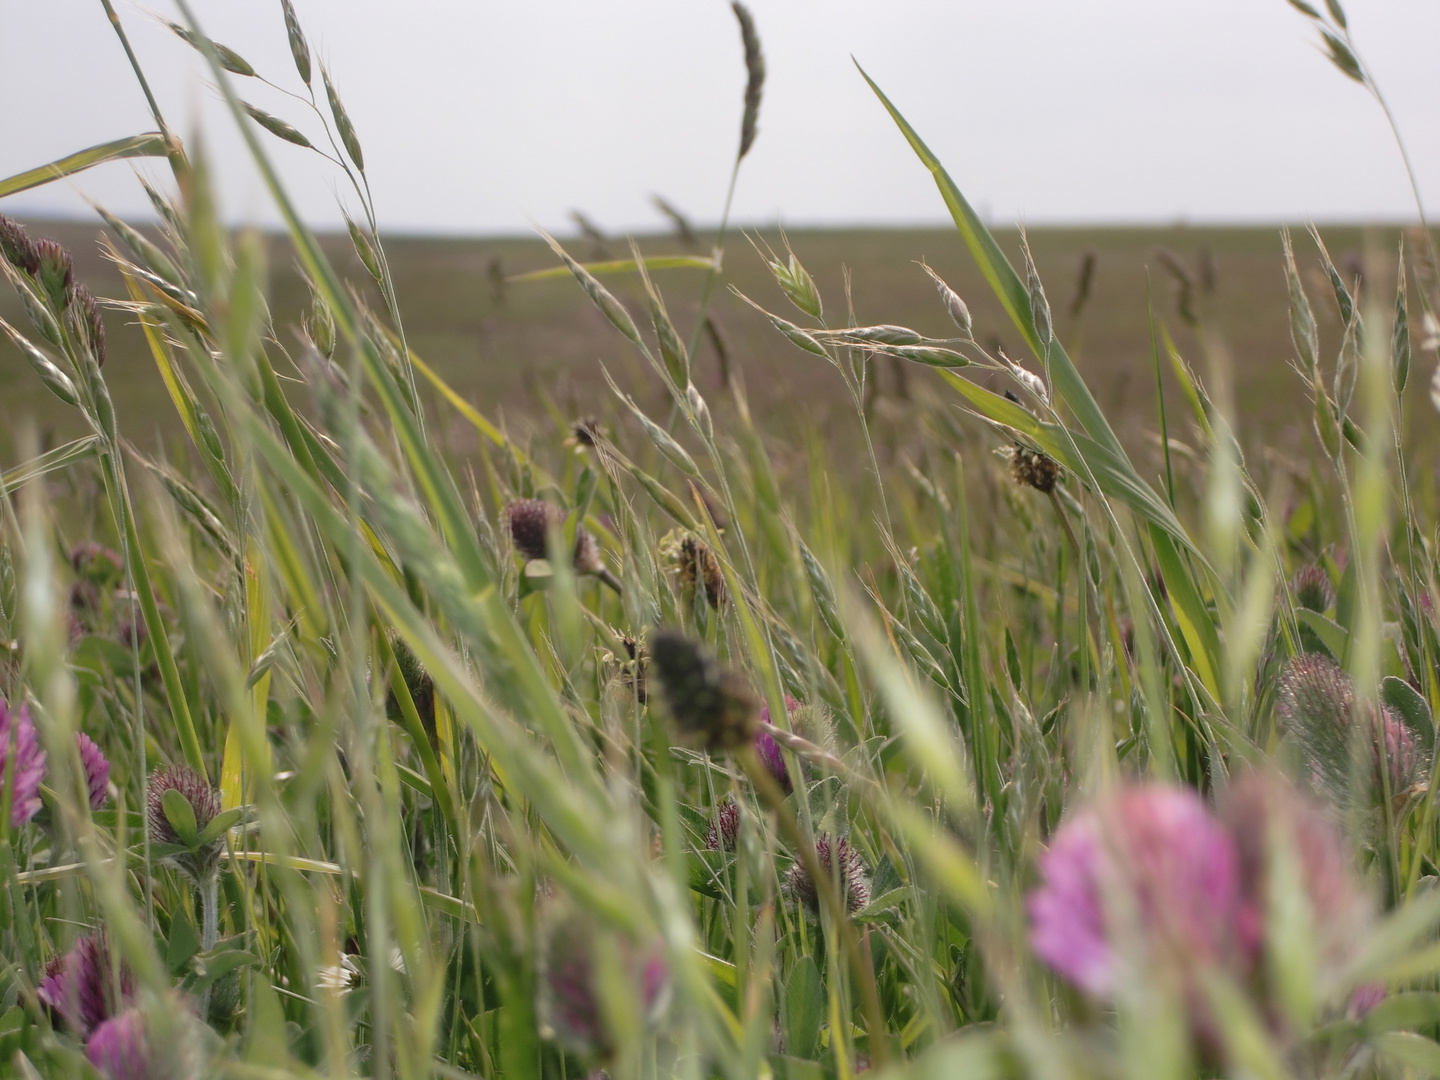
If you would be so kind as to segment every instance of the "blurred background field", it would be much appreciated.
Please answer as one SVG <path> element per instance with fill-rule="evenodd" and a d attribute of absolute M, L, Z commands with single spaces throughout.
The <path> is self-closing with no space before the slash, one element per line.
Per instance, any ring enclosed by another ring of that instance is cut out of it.
<path fill-rule="evenodd" d="M 1146 297 L 1153 301 L 1155 320 L 1203 379 L 1215 382 L 1215 362 L 1229 363 L 1240 430 L 1248 448 L 1299 457 L 1312 437 L 1309 401 L 1294 375 L 1279 227 L 1042 228 L 1027 233 L 1057 319 L 1057 329 L 1133 456 L 1153 469 L 1159 463 L 1154 364 Z M 661 397 L 639 361 L 567 275 L 544 280 L 514 280 L 556 263 L 540 238 L 391 237 L 387 245 L 410 347 L 478 408 L 522 438 L 540 426 L 599 413 L 614 422 L 615 404 L 603 385 L 602 362 L 630 392 Z M 829 325 L 843 324 L 847 272 L 855 325 L 896 322 L 941 338 L 952 331 L 918 260 L 926 261 L 965 296 L 975 315 L 977 340 L 1023 359 L 1025 351 L 953 229 L 796 230 L 785 234 L 825 296 Z M 843 383 L 824 363 L 795 349 L 737 296 L 721 291 L 713 309 L 731 372 L 743 388 L 762 427 L 792 450 L 803 443 L 795 434 L 810 427 L 840 440 L 859 431 Z M 141 334 L 114 310 L 107 312 L 111 358 L 107 369 L 124 434 L 144 448 L 168 448 L 181 433 Z M 0 455 L 15 461 L 12 437 L 22 419 L 32 420 L 48 445 L 81 435 L 79 418 L 50 395 L 9 341 L 0 341 Z M 902 402 L 943 393 L 938 377 L 919 366 L 880 361 L 869 405 L 884 455 L 892 457 L 919 435 Z M 1352 279 L 1370 273 L 1376 297 L 1392 296 L 1398 227 L 1323 228 L 1322 235 L 1336 264 Z M 102 251 L 99 225 L 66 221 L 28 222 L 34 234 L 58 239 L 75 254 L 77 277 L 104 298 L 121 296 L 120 280 Z M 310 301 L 285 239 L 268 237 L 269 297 L 276 327 L 294 327 Z M 725 280 L 772 310 L 784 303 L 763 260 L 738 237 L 728 245 Z M 657 275 L 682 332 L 689 332 L 704 271 L 682 268 Z M 723 409 L 724 362 L 707 339 L 697 358 L 697 384 Z M 1297 256 L 1311 296 L 1328 299 L 1330 290 L 1311 238 L 1296 228 Z M 571 238 L 565 242 L 582 259 L 624 258 L 627 238 Z M 345 236 L 329 236 L 325 248 L 353 285 L 370 282 Z M 645 255 L 708 251 L 710 236 L 689 245 L 662 234 L 638 240 Z M 1332 300 L 1315 306 L 1323 341 L 1338 346 L 1341 320 Z M 443 435 L 451 452 L 464 456 L 475 449 L 473 429 L 457 419 Z M 637 278 L 620 274 L 605 280 L 633 309 L 643 296 Z M 1193 326 L 1196 315 L 1218 330 L 1224 357 L 1207 352 Z M 1012 228 L 995 234 L 1018 266 L 1019 232 Z M 24 321 L 13 293 L 0 296 L 0 316 Z M 1417 450 L 1434 444 L 1426 425 L 1414 425 Z M 780 250 L 779 231 L 751 234 Z M 1183 422 L 1171 436 L 1185 440 Z"/>

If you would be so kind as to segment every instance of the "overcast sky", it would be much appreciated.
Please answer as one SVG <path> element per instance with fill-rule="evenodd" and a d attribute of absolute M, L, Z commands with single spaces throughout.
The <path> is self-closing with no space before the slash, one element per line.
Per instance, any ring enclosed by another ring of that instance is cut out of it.
<path fill-rule="evenodd" d="M 1250 222 L 1406 218 L 1415 211 L 1398 153 L 1377 105 L 1324 60 L 1310 24 L 1280 0 L 751 0 L 769 68 L 757 142 L 741 173 L 734 213 L 742 223 L 804 225 L 935 223 L 946 219 L 934 187 L 856 71 L 851 56 L 863 64 L 941 158 L 969 198 L 995 222 Z M 645 230 L 663 225 L 648 200 L 657 191 L 701 222 L 718 219 L 737 141 L 744 73 L 736 22 L 724 0 L 293 0 L 317 57 L 327 64 L 357 129 L 382 223 L 393 231 L 526 232 L 533 223 L 565 231 L 570 208 L 580 208 L 608 231 Z M 1 176 L 153 126 L 98 0 L 0 0 Z M 1350 29 L 1393 106 L 1432 210 L 1440 204 L 1440 72 L 1432 58 L 1440 33 L 1440 0 L 1347 0 Z M 225 212 L 235 221 L 276 221 L 232 128 L 199 74 L 193 53 L 158 24 L 173 0 L 115 1 L 173 126 L 186 136 L 202 131 L 219 168 Z M 203 28 L 285 89 L 302 90 L 287 48 L 279 0 L 195 0 Z M 147 206 L 127 164 L 114 164 L 50 188 L 0 201 L 11 214 L 85 213 L 84 195 L 127 215 Z M 311 223 L 334 224 L 342 188 L 332 165 L 272 138 L 266 144 Z M 321 130 L 306 106 L 250 79 L 235 81 L 244 96 L 318 138 Z"/>

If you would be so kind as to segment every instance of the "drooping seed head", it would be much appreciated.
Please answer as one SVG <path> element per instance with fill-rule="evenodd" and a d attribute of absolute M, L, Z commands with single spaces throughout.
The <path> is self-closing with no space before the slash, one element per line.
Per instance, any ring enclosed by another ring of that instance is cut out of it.
<path fill-rule="evenodd" d="M 1327 572 L 1320 565 L 1311 564 L 1302 567 L 1296 571 L 1291 583 L 1291 589 L 1296 602 L 1300 607 L 1322 614 L 1332 606 L 1335 600 L 1334 590 Z"/>
<path fill-rule="evenodd" d="M 1038 862 L 1042 883 L 1027 898 L 1032 948 L 1040 959 L 1073 984 L 1097 999 L 1108 1000 L 1117 988 L 1122 956 L 1140 954 L 1133 958 L 1188 987 L 1201 969 L 1244 972 L 1254 946 L 1242 932 L 1239 863 L 1234 841 L 1192 789 L 1156 784 L 1128 784 L 1115 789 L 1083 810 L 1067 818 Z"/>
<path fill-rule="evenodd" d="M 870 882 L 863 858 L 845 836 L 832 843 L 830 836 L 822 834 L 815 838 L 815 856 L 822 872 L 837 879 L 847 910 L 852 914 L 864 908 L 870 902 Z M 786 873 L 785 890 L 812 912 L 819 910 L 819 896 L 817 887 L 803 861 L 797 859 Z"/>
<path fill-rule="evenodd" d="M 712 753 L 731 751 L 749 743 L 755 734 L 760 704 L 739 675 L 722 667 L 706 647 L 678 631 L 662 630 L 656 634 L 651 646 L 652 662 L 669 712 L 686 742 Z"/>
<path fill-rule="evenodd" d="M 3 789 L 10 800 L 10 820 L 12 828 L 18 828 L 34 817 L 41 807 L 40 787 L 45 774 L 46 754 L 40 746 L 38 735 L 29 713 L 28 705 L 23 703 L 17 708 L 10 706 L 0 697 L 0 785 L 4 785 L 7 774 L 11 775 L 8 790 Z"/>
<path fill-rule="evenodd" d="M 86 733 L 78 732 L 76 737 L 80 758 L 85 774 L 90 808 L 95 811 L 103 806 L 107 798 L 110 764 L 97 744 Z"/>
<path fill-rule="evenodd" d="M 921 263 L 922 267 L 935 283 L 944 307 L 961 334 L 961 338 L 972 339 L 973 325 L 968 308 L 962 298 L 928 265 Z"/>

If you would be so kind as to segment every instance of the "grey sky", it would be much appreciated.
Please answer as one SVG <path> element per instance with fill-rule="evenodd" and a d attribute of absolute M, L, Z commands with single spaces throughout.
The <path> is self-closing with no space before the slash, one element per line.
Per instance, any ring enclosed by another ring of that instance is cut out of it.
<path fill-rule="evenodd" d="M 1280 0 L 751 0 L 769 67 L 758 140 L 741 174 L 735 210 L 738 221 L 789 225 L 938 222 L 945 216 L 933 186 L 851 64 L 853 53 L 929 142 L 969 197 L 996 221 L 1247 221 L 1402 218 L 1414 212 L 1400 159 L 1377 106 L 1324 61 L 1308 23 Z M 382 223 L 394 230 L 525 232 L 531 222 L 563 230 L 573 206 L 612 231 L 658 227 L 648 195 L 658 191 L 702 222 L 718 218 L 737 138 L 744 73 L 735 21 L 724 0 L 293 0 L 316 52 L 329 66 L 361 139 Z M 152 125 L 97 0 L 0 0 L 1 99 L 0 176 Z M 1432 62 L 1440 26 L 1438 0 L 1348 0 L 1351 29 L 1392 103 L 1428 200 L 1440 206 L 1440 76 Z M 235 220 L 275 221 L 231 126 L 199 79 L 193 54 L 131 0 L 116 1 L 174 125 L 185 133 L 201 125 L 218 167 L 226 213 Z M 281 85 L 298 90 L 277 0 L 195 0 L 204 28 Z M 84 212 L 81 191 L 124 214 L 146 207 L 126 165 L 110 165 L 64 185 L 0 202 L 10 213 Z M 270 139 L 267 144 L 311 222 L 336 223 L 336 171 L 313 155 Z M 236 80 L 246 97 L 317 137 L 319 127 L 300 104 L 250 80 Z"/>

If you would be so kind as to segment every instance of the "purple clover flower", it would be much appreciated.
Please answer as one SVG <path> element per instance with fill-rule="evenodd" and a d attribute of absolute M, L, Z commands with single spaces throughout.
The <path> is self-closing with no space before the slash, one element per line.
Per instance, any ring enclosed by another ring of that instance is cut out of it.
<path fill-rule="evenodd" d="M 154 1076 L 144 1016 L 138 1008 L 132 1007 L 99 1025 L 90 1036 L 86 1045 L 86 1055 L 91 1064 L 108 1080 L 149 1080 Z"/>
<path fill-rule="evenodd" d="M 134 994 L 133 980 L 127 968 L 121 966 L 118 991 L 113 976 L 109 942 L 102 931 L 95 931 L 77 940 L 69 951 L 51 961 L 37 990 L 37 996 L 53 1015 L 63 1020 L 67 1026 L 83 1037 L 88 1035 L 130 1002 Z"/>
<path fill-rule="evenodd" d="M 1040 959 L 1094 998 L 1107 999 L 1116 991 L 1122 936 L 1128 936 L 1143 949 L 1146 963 L 1169 965 L 1184 980 L 1199 966 L 1238 971 L 1249 965 L 1256 943 L 1237 933 L 1242 913 L 1240 861 L 1235 842 L 1193 790 L 1154 784 L 1132 784 L 1118 788 L 1065 822 L 1040 860 L 1042 883 L 1028 898 L 1032 945 Z"/>
<path fill-rule="evenodd" d="M 863 858 L 845 836 L 832 844 L 831 838 L 821 833 L 815 840 L 815 854 L 821 870 L 826 874 L 837 874 L 842 895 L 848 911 L 853 914 L 866 906 L 870 901 L 870 883 Z M 819 896 L 816 884 L 803 862 L 797 859 L 786 873 L 785 889 L 812 911 L 819 910 Z"/>
<path fill-rule="evenodd" d="M 81 760 L 85 773 L 90 807 L 93 811 L 100 809 L 107 799 L 110 764 L 97 744 L 82 732 L 76 735 Z"/>
<path fill-rule="evenodd" d="M 719 808 L 704 837 L 704 847 L 711 851 L 732 851 L 736 849 L 740 817 L 738 805 L 732 800 L 727 799 Z"/>
<path fill-rule="evenodd" d="M 787 796 L 793 792 L 793 784 L 780 746 L 772 736 L 762 729 L 756 732 L 753 741 L 756 750 L 762 762 Z M 793 715 L 800 707 L 800 702 L 786 694 L 785 701 L 787 714 Z M 761 706 L 759 721 L 762 725 L 772 722 L 768 704 Z"/>
<path fill-rule="evenodd" d="M 29 713 L 28 706 L 22 703 L 18 709 L 11 709 L 0 697 L 0 783 L 3 783 L 4 774 L 13 768 L 13 785 L 10 790 L 11 810 L 11 827 L 18 828 L 34 817 L 41 807 L 39 791 L 45 772 L 46 754 L 40 747 L 37 733 Z M 14 753 L 13 766 L 11 760 L 12 748 Z"/>

